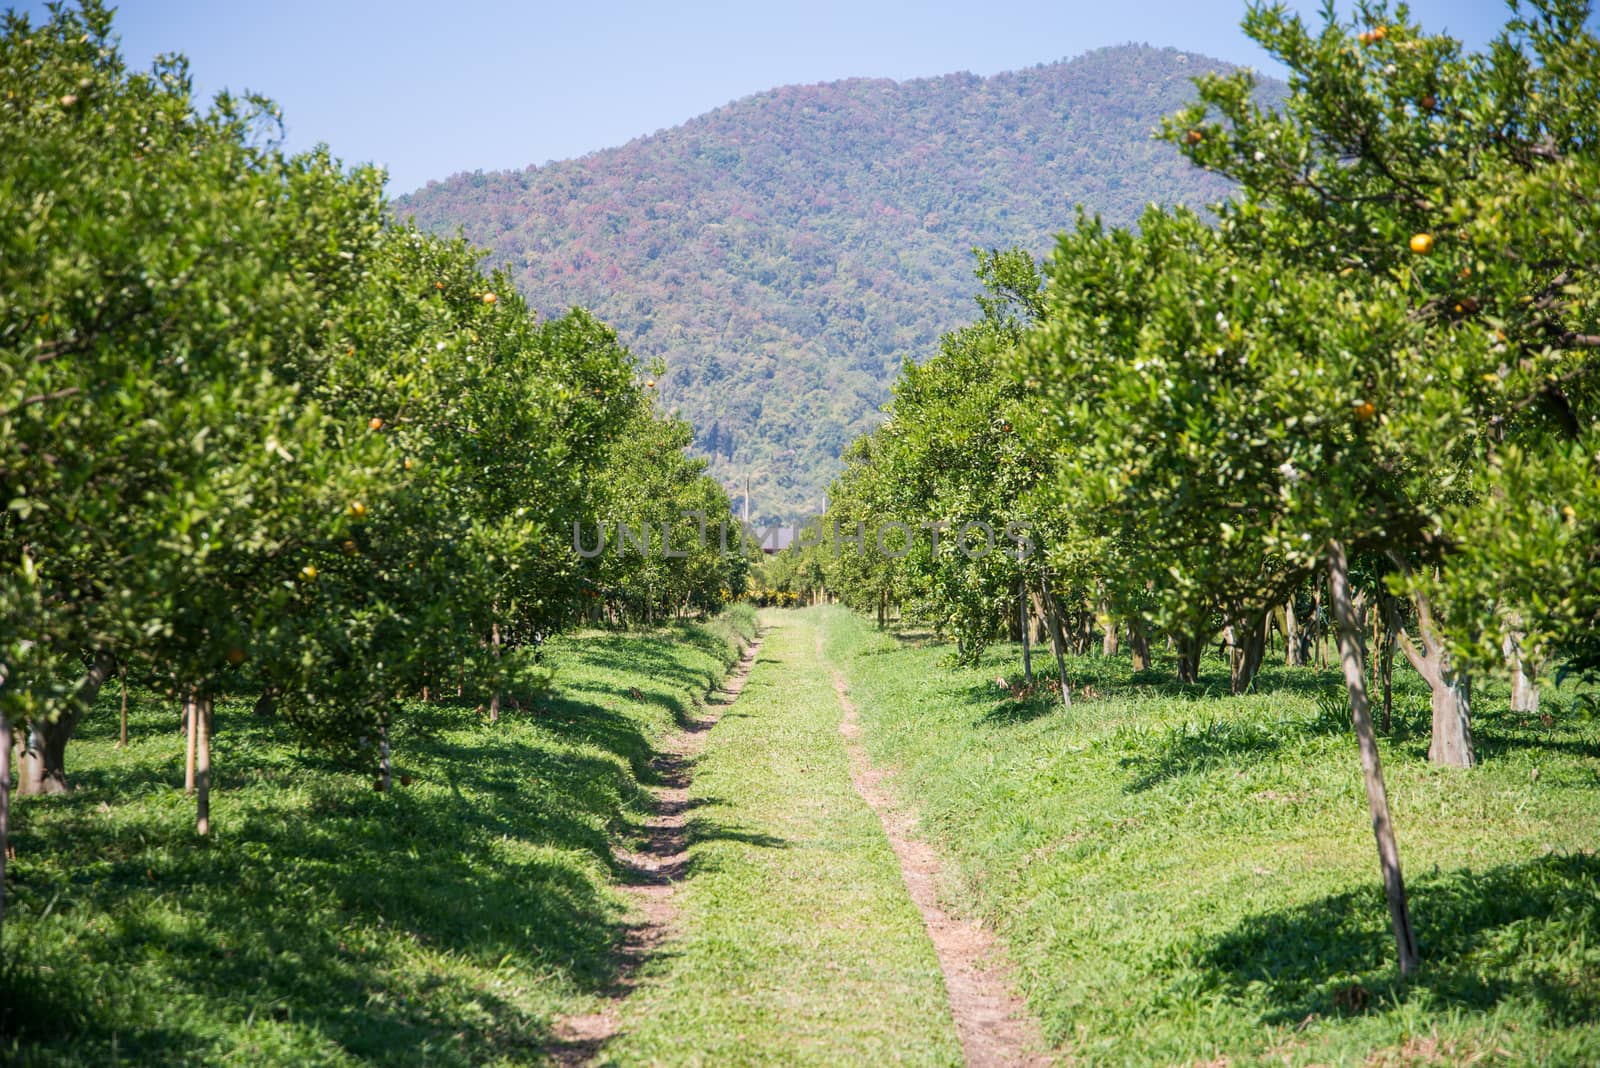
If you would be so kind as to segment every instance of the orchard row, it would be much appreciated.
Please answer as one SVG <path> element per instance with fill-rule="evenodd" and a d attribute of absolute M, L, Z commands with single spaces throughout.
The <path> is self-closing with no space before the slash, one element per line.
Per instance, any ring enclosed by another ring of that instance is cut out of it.
<path fill-rule="evenodd" d="M 882 426 L 853 445 L 832 496 L 831 524 L 1024 524 L 1048 550 L 1044 555 L 936 553 L 922 540 L 907 555 L 819 554 L 813 579 L 868 611 L 893 604 L 957 637 L 965 656 L 1032 616 L 1045 618 L 1058 650 L 1089 623 L 1131 640 L 1136 666 L 1147 666 L 1152 637 L 1176 650 L 1180 680 L 1195 681 L 1201 651 L 1221 635 L 1237 693 L 1252 684 L 1271 626 L 1283 629 L 1291 660 L 1306 647 L 1295 617 L 1337 634 L 1405 970 L 1416 960 L 1368 709 L 1368 682 L 1400 653 L 1433 689 L 1433 761 L 1471 766 L 1472 675 L 1510 673 L 1518 702 L 1536 702 L 1535 671 L 1593 677 L 1600 672 L 1600 280 L 1600 43 L 1588 29 L 1585 3 L 1545 0 L 1525 7 L 1481 55 L 1366 5 L 1355 24 L 1311 28 L 1279 8 L 1252 8 L 1244 27 L 1292 76 L 1282 107 L 1260 108 L 1249 73 L 1201 78 L 1197 103 L 1165 124 L 1164 136 L 1199 165 L 1233 178 L 1239 192 L 1212 217 L 1151 206 L 1134 229 L 1109 229 L 1082 214 L 1042 268 L 1023 252 L 981 254 L 982 315 L 920 366 L 906 366 Z"/>
<path fill-rule="evenodd" d="M 536 649 L 546 634 L 584 622 L 642 623 L 691 609 L 712 610 L 745 582 L 746 559 L 706 546 L 674 557 L 581 559 L 570 543 L 574 523 L 657 522 L 688 512 L 728 515 L 728 496 L 685 454 L 690 428 L 655 409 L 652 389 L 612 332 L 581 310 L 542 320 L 464 243 L 429 237 L 389 219 L 378 171 L 345 169 L 324 150 L 291 156 L 278 147 L 278 111 L 265 99 L 222 96 L 198 109 L 181 58 L 135 73 L 117 52 L 106 8 L 92 1 L 37 26 L 7 14 L 0 45 L 0 637 L 0 835 L 15 731 L 22 792 L 65 790 L 68 740 L 101 685 L 120 672 L 183 705 L 202 834 L 207 828 L 209 702 L 221 691 L 258 693 L 258 710 L 286 717 L 307 743 L 371 766 L 386 760 L 388 729 L 407 698 L 449 691 L 497 718 L 503 699 L 528 697 L 544 681 Z"/>

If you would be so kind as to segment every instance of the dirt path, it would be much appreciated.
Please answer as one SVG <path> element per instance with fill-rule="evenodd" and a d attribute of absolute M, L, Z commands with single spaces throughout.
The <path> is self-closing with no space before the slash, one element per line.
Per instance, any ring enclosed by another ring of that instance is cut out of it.
<path fill-rule="evenodd" d="M 666 742 L 651 764 L 662 778 L 662 785 L 652 788 L 651 814 L 645 825 L 646 839 L 643 851 L 619 853 L 618 860 L 628 871 L 624 887 L 641 919 L 630 931 L 618 951 L 618 977 L 601 1012 L 557 1019 L 554 1029 L 554 1040 L 546 1050 L 554 1064 L 584 1065 L 595 1059 L 619 1028 L 622 1002 L 635 987 L 639 969 L 672 930 L 676 919 L 675 892 L 688 864 L 688 800 L 695 759 L 705 745 L 706 735 L 740 694 L 756 659 L 762 641 L 759 634 L 727 678 L 708 698 L 705 716 L 691 721 Z"/>
<path fill-rule="evenodd" d="M 1009 979 L 1011 968 L 992 933 L 976 922 L 952 915 L 939 906 L 937 888 L 943 864 L 931 846 L 915 836 L 912 818 L 895 805 L 885 785 L 886 771 L 873 766 L 862 743 L 857 709 L 849 699 L 843 673 L 830 665 L 834 688 L 844 712 L 839 730 L 846 740 L 853 783 L 857 792 L 878 815 L 898 861 L 907 889 L 921 915 L 940 962 L 950 1007 L 967 1065 L 977 1068 L 1008 1066 L 1043 1066 L 1052 1064 L 1038 1025 L 1020 998 L 1011 993 Z M 827 666 L 820 632 L 815 646 L 819 663 Z"/>

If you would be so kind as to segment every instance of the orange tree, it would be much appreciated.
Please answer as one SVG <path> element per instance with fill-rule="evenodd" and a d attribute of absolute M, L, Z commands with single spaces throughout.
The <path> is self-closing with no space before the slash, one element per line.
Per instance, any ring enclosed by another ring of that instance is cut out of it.
<path fill-rule="evenodd" d="M 339 644 L 338 656 L 384 666 L 366 685 L 369 716 L 420 688 L 471 680 L 497 719 L 503 688 L 527 690 L 526 651 L 581 614 L 581 563 L 570 542 L 571 522 L 589 513 L 614 438 L 622 433 L 640 397 L 631 359 L 609 329 L 581 311 L 540 322 L 502 275 L 484 276 L 469 247 L 398 228 L 385 232 L 361 293 L 348 304 L 338 346 L 317 387 L 326 405 L 344 415 L 341 422 L 383 442 L 394 481 L 393 497 L 366 502 L 359 537 L 327 546 L 322 572 L 344 584 L 333 599 L 366 603 L 387 620 L 378 651 Z M 298 718 L 304 702 L 290 698 L 284 708 Z"/>
<path fill-rule="evenodd" d="M 578 617 L 582 579 L 567 520 L 592 511 L 593 481 L 640 401 L 631 360 L 610 331 L 580 311 L 540 323 L 500 276 L 484 277 L 471 250 L 389 225 L 376 172 L 345 172 L 325 151 L 287 157 L 271 142 L 277 112 L 268 101 L 223 98 L 197 112 L 182 60 L 163 60 L 148 74 L 128 72 L 112 42 L 109 13 L 92 1 L 39 27 L 8 15 L 0 45 L 0 394 L 0 703 L 0 839 L 7 829 L 12 728 L 25 731 L 24 789 L 64 790 L 66 742 L 115 660 L 186 699 L 205 832 L 207 706 L 214 692 L 249 681 L 268 688 L 308 740 L 369 762 L 379 755 L 398 697 L 452 672 L 488 694 L 537 677 L 513 650 Z"/>
<path fill-rule="evenodd" d="M 1017 534 L 1031 529 L 1030 541 L 1039 537 L 1038 522 L 1023 509 L 1023 496 L 1039 480 L 1039 453 L 1026 450 L 1015 431 L 1016 408 L 1026 390 L 999 370 L 1003 354 L 1021 337 L 1039 313 L 1039 270 L 1027 252 L 979 253 L 977 274 L 984 284 L 978 321 L 942 337 L 939 351 L 922 364 L 907 363 L 895 385 L 884 423 L 851 450 L 821 534 L 832 543 L 835 525 L 841 538 L 828 546 L 830 582 L 858 607 L 893 590 L 908 612 L 957 637 L 960 657 L 974 659 L 1009 621 L 1020 619 L 1019 598 L 1040 583 L 1039 560 L 1019 557 Z"/>
<path fill-rule="evenodd" d="M 1040 382 L 1040 417 L 1027 424 L 1038 448 L 1058 447 L 1056 499 L 1119 549 L 1135 577 L 1153 584 L 1157 621 L 1180 634 L 1207 621 L 1215 605 L 1256 622 L 1316 570 L 1329 576 L 1340 626 L 1340 646 L 1403 967 L 1410 970 L 1415 954 L 1363 680 L 1348 565 L 1351 552 L 1427 546 L 1435 529 L 1431 518 L 1456 466 L 1419 448 L 1402 418 L 1378 418 L 1395 399 L 1455 390 L 1470 363 L 1433 360 L 1422 344 L 1426 331 L 1384 285 L 1357 286 L 1260 249 L 1242 254 L 1194 214 L 1150 210 L 1136 233 L 1109 231 L 1087 222 L 1061 240 L 1048 269 L 1051 284 L 1042 323 L 1018 348 L 1016 372 Z"/>
<path fill-rule="evenodd" d="M 1504 647 L 1547 648 L 1592 671 L 1600 659 L 1596 647 L 1595 541 L 1600 305 L 1593 234 L 1600 231 L 1600 113 L 1591 90 L 1600 74 L 1600 44 L 1588 29 L 1589 5 L 1573 0 L 1541 0 L 1517 12 L 1487 51 L 1469 55 L 1452 38 L 1425 34 L 1398 10 L 1363 4 L 1352 27 L 1329 21 L 1318 33 L 1278 8 L 1254 7 L 1244 28 L 1290 71 L 1290 94 L 1282 111 L 1264 112 L 1251 103 L 1249 75 L 1202 78 L 1199 104 L 1169 122 L 1165 133 L 1197 162 L 1239 180 L 1242 197 L 1224 213 L 1224 228 L 1239 248 L 1273 250 L 1313 270 L 1357 284 L 1384 284 L 1423 333 L 1416 343 L 1455 387 L 1372 397 L 1378 421 L 1402 427 L 1417 450 L 1466 461 L 1457 492 L 1442 496 L 1429 516 L 1433 537 L 1426 546 L 1386 545 L 1391 583 L 1413 595 L 1420 646 L 1402 634 L 1401 648 L 1434 689 L 1434 760 L 1470 764 L 1468 663 L 1489 664 Z"/>
<path fill-rule="evenodd" d="M 682 609 L 714 611 L 746 586 L 750 559 L 734 521 L 727 491 L 705 473 L 706 462 L 687 455 L 693 431 L 685 421 L 658 411 L 648 390 L 635 399 L 623 432 L 610 444 L 593 488 L 592 513 L 577 525 L 567 524 L 568 538 L 581 540 L 593 607 L 606 605 L 623 620 L 653 624 Z"/>
<path fill-rule="evenodd" d="M 328 342 L 325 311 L 353 286 L 340 251 L 366 240 L 381 224 L 377 177 L 345 174 L 324 154 L 288 159 L 257 140 L 274 113 L 265 102 L 221 99 L 205 114 L 194 113 L 182 63 L 164 63 L 148 74 L 128 74 L 110 42 L 107 12 L 92 3 L 36 29 L 11 16 L 0 49 L 4 185 L 3 376 L 0 380 L 0 478 L 7 507 L 0 525 L 0 661 L 8 665 L 0 702 L 9 720 L 28 725 L 23 788 L 42 792 L 63 787 L 65 742 L 112 658 L 157 647 L 185 685 L 225 669 L 247 623 L 236 587 L 261 596 L 250 608 L 270 612 L 278 595 L 273 571 L 294 548 L 332 537 L 345 504 L 374 477 L 374 453 L 336 440 L 322 411 L 276 369 L 284 353 Z"/>
<path fill-rule="evenodd" d="M 1592 84 L 1597 51 L 1576 5 L 1551 5 L 1513 23 L 1487 56 L 1462 57 L 1456 45 L 1364 8 L 1359 36 L 1331 21 L 1317 37 L 1279 9 L 1255 8 L 1245 26 L 1293 72 L 1285 110 L 1266 114 L 1251 104 L 1249 76 L 1202 80 L 1202 102 L 1167 129 L 1196 159 L 1238 177 L 1244 189 L 1213 230 L 1183 213 L 1146 215 L 1136 236 L 1083 225 L 1057 249 L 1043 325 L 1023 342 L 1016 372 L 1042 389 L 1035 444 L 1061 448 L 1059 498 L 1111 530 L 1142 559 L 1168 610 L 1198 614 L 1208 599 L 1268 606 L 1312 570 L 1327 575 L 1402 971 L 1415 967 L 1416 955 L 1367 705 L 1349 562 L 1360 551 L 1395 588 L 1411 592 L 1422 648 L 1402 645 L 1434 690 L 1433 760 L 1470 765 L 1468 658 L 1495 620 L 1441 614 L 1498 596 L 1575 646 L 1591 640 L 1579 627 L 1593 584 L 1548 610 L 1555 597 L 1527 583 L 1534 573 L 1592 575 L 1593 553 L 1574 536 L 1579 509 L 1546 497 L 1552 483 L 1576 498 L 1592 465 L 1585 414 L 1594 368 L 1592 277 L 1584 232 L 1558 217 L 1562 196 L 1577 197 L 1576 215 L 1593 211 L 1593 118 L 1528 117 L 1546 93 Z M 1530 510 L 1547 517 L 1513 550 L 1484 536 Z M 1542 222 L 1511 220 L 1513 194 Z M 1533 545 L 1549 547 L 1554 560 L 1534 559 Z"/>

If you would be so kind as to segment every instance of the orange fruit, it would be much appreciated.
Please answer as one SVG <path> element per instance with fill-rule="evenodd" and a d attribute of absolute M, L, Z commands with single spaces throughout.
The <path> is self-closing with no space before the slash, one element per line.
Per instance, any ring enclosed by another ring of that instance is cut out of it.
<path fill-rule="evenodd" d="M 1352 404 L 1353 412 L 1358 420 L 1364 422 L 1369 421 L 1374 418 L 1376 411 L 1376 407 L 1370 401 L 1364 400 L 1357 400 Z"/>
<path fill-rule="evenodd" d="M 489 292 L 483 295 L 482 298 L 483 303 L 492 305 L 496 302 L 497 298 L 496 294 Z"/>
<path fill-rule="evenodd" d="M 357 501 L 351 503 L 348 507 L 349 514 L 354 518 L 361 519 L 366 515 L 366 506 L 361 502 Z"/>
<path fill-rule="evenodd" d="M 313 564 L 309 564 L 301 569 L 300 576 L 306 580 L 314 580 L 318 573 L 316 568 Z"/>
<path fill-rule="evenodd" d="M 236 666 L 242 663 L 246 657 L 244 650 L 238 647 L 232 647 L 227 652 L 226 657 L 229 663 Z"/>
<path fill-rule="evenodd" d="M 384 420 L 376 416 L 369 419 L 369 429 L 373 431 L 381 430 L 384 425 Z"/>
<path fill-rule="evenodd" d="M 1416 255 L 1427 255 L 1433 250 L 1435 242 L 1433 236 L 1427 233 L 1417 233 L 1410 238 L 1409 249 Z"/>
<path fill-rule="evenodd" d="M 1197 129 L 1191 129 L 1185 135 L 1184 139 L 1187 144 L 1192 145 L 1197 145 L 1203 141 L 1204 137 L 1203 133 Z"/>

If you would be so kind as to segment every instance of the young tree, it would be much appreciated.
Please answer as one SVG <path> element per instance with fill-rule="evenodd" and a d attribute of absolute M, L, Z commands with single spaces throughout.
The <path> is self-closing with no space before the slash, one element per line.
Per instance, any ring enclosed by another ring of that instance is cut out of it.
<path fill-rule="evenodd" d="M 1434 541 L 1439 493 L 1455 476 L 1450 460 L 1419 451 L 1405 413 L 1432 391 L 1456 389 L 1468 361 L 1437 360 L 1425 348 L 1426 330 L 1382 280 L 1355 282 L 1305 267 L 1270 248 L 1238 248 L 1227 221 L 1218 231 L 1191 213 L 1150 210 L 1135 233 L 1106 231 L 1088 220 L 1062 239 L 1047 270 L 1051 283 L 1043 322 L 1017 349 L 1018 375 L 1040 382 L 1042 418 L 1029 426 L 1055 429 L 1062 452 L 1055 465 L 1059 496 L 1078 514 L 1095 516 L 1104 534 L 1128 549 L 1136 574 L 1154 581 L 1159 618 L 1175 630 L 1200 624 L 1214 605 L 1253 628 L 1309 576 L 1322 571 L 1334 586 L 1341 649 L 1404 970 L 1416 961 L 1360 668 L 1346 553 L 1392 550 L 1425 553 Z"/>
<path fill-rule="evenodd" d="M 1023 251 L 978 253 L 977 274 L 985 288 L 977 299 L 983 315 L 976 322 L 943 337 L 938 353 L 921 365 L 908 362 L 896 384 L 885 422 L 852 451 L 845 474 L 836 485 L 826 533 L 831 540 L 836 525 L 841 536 L 834 553 L 869 557 L 835 565 L 831 583 L 857 602 L 895 590 L 912 613 L 957 637 L 962 658 L 973 658 L 1021 612 L 1022 591 L 1039 583 L 1038 560 L 1018 559 L 1016 534 L 1032 522 L 1023 505 L 1024 496 L 1039 480 L 1039 453 L 1029 453 L 1016 435 L 1014 424 L 1026 390 L 1000 371 L 1002 354 L 1017 342 L 1038 315 L 1041 283 L 1037 264 Z M 865 545 L 856 547 L 842 540 L 859 536 Z"/>
<path fill-rule="evenodd" d="M 0 298 L 6 342 L 0 389 L 0 484 L 9 507 L 0 523 L 0 655 L 9 667 L 0 702 L 28 734 L 21 788 L 27 793 L 65 789 L 65 744 L 117 657 L 154 643 L 171 643 L 206 664 L 225 664 L 237 610 L 204 576 L 258 565 L 321 523 L 304 490 L 348 499 L 340 480 L 364 467 L 363 455 L 323 449 L 322 414 L 276 372 L 278 359 L 324 340 L 325 311 L 351 284 L 340 252 L 382 226 L 379 182 L 370 174 L 345 175 L 324 153 L 290 159 L 258 140 L 275 120 L 269 103 L 220 97 L 204 115 L 194 112 L 182 62 L 165 61 L 148 74 L 128 73 L 110 40 L 110 17 L 91 2 L 78 11 L 60 10 L 40 29 L 8 15 L 0 55 L 7 119 L 0 127 L 0 169 L 10 194 L 0 204 Z M 63 687 L 55 675 L 77 664 L 79 678 Z"/>
<path fill-rule="evenodd" d="M 1510 517 L 1579 503 L 1550 501 L 1540 482 L 1505 478 L 1507 470 L 1527 472 L 1525 456 L 1570 487 L 1595 470 L 1595 449 L 1570 447 L 1593 436 L 1600 336 L 1593 234 L 1600 222 L 1600 111 L 1585 105 L 1600 68 L 1600 45 L 1589 28 L 1589 6 L 1576 0 L 1540 0 L 1518 10 L 1486 52 L 1470 55 L 1451 37 L 1427 35 L 1385 4 L 1360 4 L 1353 28 L 1330 20 L 1317 33 L 1279 7 L 1253 7 L 1244 29 L 1290 71 L 1290 93 L 1283 109 L 1268 113 L 1252 103 L 1249 74 L 1200 79 L 1200 102 L 1168 123 L 1165 132 L 1199 163 L 1237 179 L 1242 197 L 1223 217 L 1237 244 L 1269 248 L 1322 273 L 1389 284 L 1423 334 L 1414 344 L 1440 357 L 1452 389 L 1407 393 L 1405 419 L 1415 447 L 1463 464 L 1456 491 L 1440 498 L 1430 554 L 1450 557 L 1436 581 L 1433 562 L 1393 552 L 1395 580 L 1414 597 L 1421 648 L 1402 632 L 1399 647 L 1434 690 L 1434 760 L 1471 764 L 1465 659 L 1491 660 L 1505 627 L 1575 649 L 1591 645 L 1593 628 L 1572 629 L 1570 613 L 1545 609 L 1566 576 L 1583 567 L 1580 554 L 1512 564 L 1492 536 Z M 1564 477 L 1553 466 L 1578 465 Z"/>

